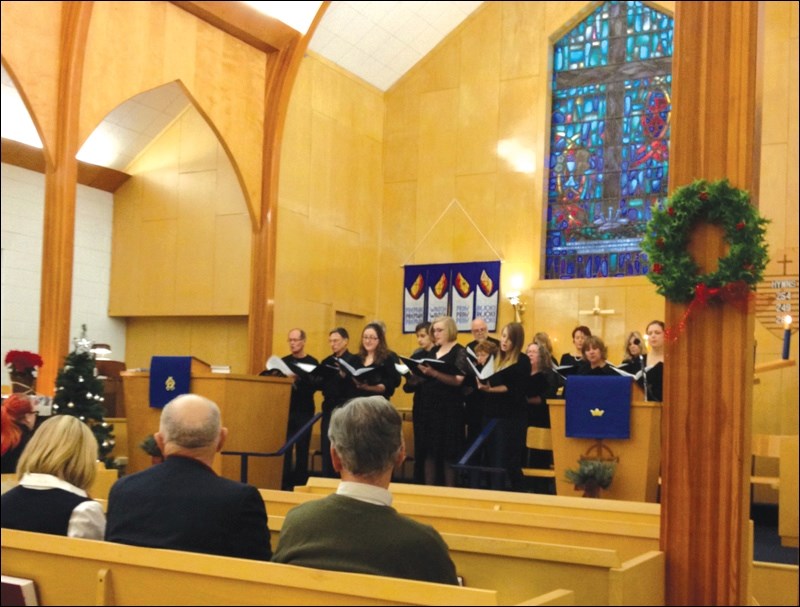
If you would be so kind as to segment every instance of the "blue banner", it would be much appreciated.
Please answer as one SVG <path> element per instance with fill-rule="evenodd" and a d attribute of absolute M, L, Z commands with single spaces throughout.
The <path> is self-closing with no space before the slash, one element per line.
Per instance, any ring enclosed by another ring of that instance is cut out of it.
<path fill-rule="evenodd" d="M 425 321 L 425 314 L 427 275 L 427 266 L 405 266 L 403 306 L 404 304 L 403 321 L 403 333 L 414 333 L 416 326 L 420 323 Z"/>
<path fill-rule="evenodd" d="M 149 395 L 151 408 L 163 408 L 169 401 L 178 396 L 190 392 L 191 368 L 192 357 L 186 356 L 155 356 L 151 357 Z"/>
<path fill-rule="evenodd" d="M 496 331 L 499 298 L 500 268 L 500 261 L 434 264 L 404 266 L 403 333 L 413 333 L 417 324 L 425 320 L 430 321 L 439 316 L 453 316 L 459 331 L 469 331 L 473 318 L 480 317 L 486 321 L 490 332 Z"/>
<path fill-rule="evenodd" d="M 566 437 L 598 439 L 630 439 L 630 410 L 633 378 L 626 376 L 609 376 L 571 375 L 566 378 L 566 433 Z"/>
<path fill-rule="evenodd" d="M 476 262 L 472 264 L 462 264 L 470 267 L 470 271 L 477 275 L 477 287 L 475 291 L 475 304 L 472 318 L 481 318 L 486 322 L 489 332 L 495 332 L 497 328 L 501 261 L 490 261 L 488 262 Z"/>
<path fill-rule="evenodd" d="M 436 318 L 440 316 L 446 316 L 450 314 L 450 298 L 451 264 L 437 264 L 427 266 L 427 282 L 426 293 L 427 305 L 426 320 L 431 322 Z"/>

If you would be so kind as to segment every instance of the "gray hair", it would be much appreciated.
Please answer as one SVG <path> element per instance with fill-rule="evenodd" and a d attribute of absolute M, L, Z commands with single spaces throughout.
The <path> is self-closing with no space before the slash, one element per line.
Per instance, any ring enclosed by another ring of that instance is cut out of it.
<path fill-rule="evenodd" d="M 333 411 L 328 431 L 329 438 L 340 458 L 345 469 L 357 476 L 369 476 L 381 473 L 394 466 L 395 460 L 402 445 L 402 420 L 398 412 L 388 400 L 381 396 L 356 397 L 343 406 Z"/>
<path fill-rule="evenodd" d="M 162 411 L 160 422 L 160 430 L 165 442 L 175 444 L 182 448 L 188 449 L 205 448 L 212 446 L 218 440 L 221 428 L 221 419 L 219 407 L 211 400 L 195 394 L 186 394 L 177 397 L 167 404 Z"/>

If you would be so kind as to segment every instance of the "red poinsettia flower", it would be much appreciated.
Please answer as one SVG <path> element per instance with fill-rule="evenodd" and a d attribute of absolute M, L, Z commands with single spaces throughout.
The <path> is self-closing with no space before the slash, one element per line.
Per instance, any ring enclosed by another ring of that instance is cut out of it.
<path fill-rule="evenodd" d="M 5 363 L 11 373 L 26 374 L 31 373 L 37 368 L 43 366 L 43 359 L 37 354 L 32 352 L 26 351 L 10 350 L 5 357 Z"/>
<path fill-rule="evenodd" d="M 663 271 L 663 265 L 659 263 L 654 263 L 652 267 L 653 272 L 657 274 L 661 274 Z"/>

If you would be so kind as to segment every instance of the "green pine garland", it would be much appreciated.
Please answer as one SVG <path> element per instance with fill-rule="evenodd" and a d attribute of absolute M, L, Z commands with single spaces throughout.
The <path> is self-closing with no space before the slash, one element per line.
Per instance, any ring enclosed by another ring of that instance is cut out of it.
<path fill-rule="evenodd" d="M 733 187 L 726 179 L 714 182 L 700 180 L 676 189 L 663 210 L 655 210 L 642 244 L 651 264 L 647 277 L 658 287 L 657 291 L 671 301 L 677 303 L 688 303 L 694 299 L 697 286 L 702 284 L 711 289 L 717 289 L 737 283 L 745 283 L 751 291 L 762 278 L 768 259 L 765 237 L 767 220 L 751 205 L 748 192 Z M 719 260 L 718 270 L 701 276 L 699 268 L 688 251 L 688 246 L 692 228 L 700 221 L 719 225 L 724 229 L 726 242 L 730 245 L 729 254 Z"/>

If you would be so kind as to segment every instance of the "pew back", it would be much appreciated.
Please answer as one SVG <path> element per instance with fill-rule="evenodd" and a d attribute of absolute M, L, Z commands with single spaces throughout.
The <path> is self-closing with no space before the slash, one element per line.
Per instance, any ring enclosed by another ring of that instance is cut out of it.
<path fill-rule="evenodd" d="M 62 605 L 389 605 L 407 604 L 430 605 L 497 605 L 497 593 L 491 591 L 367 575 L 316 570 L 279 564 L 168 550 L 161 550 L 2 529 L 2 574 L 34 579 L 41 604 Z"/>
<path fill-rule="evenodd" d="M 393 482 L 389 488 L 395 500 L 430 504 L 453 505 L 502 511 L 506 510 L 563 516 L 577 516 L 594 518 L 601 520 L 660 524 L 660 504 L 619 500 L 594 499 L 477 489 L 430 486 Z M 309 477 L 306 485 L 294 487 L 294 492 L 311 493 L 326 495 L 335 491 L 340 480 L 320 477 Z"/>
<path fill-rule="evenodd" d="M 497 591 L 500 604 L 545 604 L 545 597 L 555 605 L 564 599 L 575 605 L 664 605 L 664 553 L 656 551 L 647 552 L 625 562 L 621 561 L 619 554 L 613 550 L 473 536 L 451 533 L 442 533 L 457 571 L 467 587 L 487 588 Z M 277 546 L 284 517 L 270 515 L 269 524 L 273 545 Z M 537 597 L 542 603 L 533 603 L 526 597 Z M 570 589 L 571 593 L 563 594 L 563 589 Z"/>
<path fill-rule="evenodd" d="M 488 537 L 612 549 L 617 551 L 621 559 L 625 560 L 651 550 L 659 550 L 659 525 L 655 523 L 619 520 L 615 521 L 598 520 L 589 516 L 570 516 L 478 508 L 436 503 L 404 502 L 401 495 L 392 504 L 401 513 L 423 523 L 431 525 L 441 533 L 452 533 Z M 261 490 L 269 516 L 283 516 L 293 507 L 305 501 L 323 498 L 323 493 L 285 492 L 270 490 Z M 467 503 L 463 500 L 456 500 L 456 504 Z"/>

